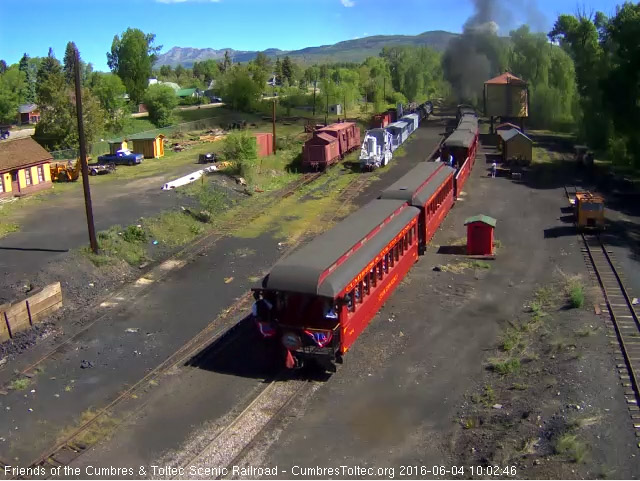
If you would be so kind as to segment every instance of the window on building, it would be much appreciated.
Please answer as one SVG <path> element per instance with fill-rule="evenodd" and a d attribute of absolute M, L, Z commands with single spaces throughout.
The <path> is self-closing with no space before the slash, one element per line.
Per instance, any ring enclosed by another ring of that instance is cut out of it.
<path fill-rule="evenodd" d="M 24 168 L 25 176 L 25 182 L 27 186 L 32 185 L 31 169 L 30 168 L 26 168 L 25 170 Z"/>
<path fill-rule="evenodd" d="M 44 182 L 44 170 L 43 166 L 38 166 L 37 169 L 38 177 L 38 181 L 41 182 L 39 183 Z"/>
<path fill-rule="evenodd" d="M 0 193 L 4 193 L 4 175 L 2 174 L 0 174 Z"/>

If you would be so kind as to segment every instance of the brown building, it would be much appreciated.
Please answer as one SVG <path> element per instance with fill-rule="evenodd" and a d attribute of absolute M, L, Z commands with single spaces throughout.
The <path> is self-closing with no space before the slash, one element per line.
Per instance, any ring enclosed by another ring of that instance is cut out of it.
<path fill-rule="evenodd" d="M 519 130 L 515 129 L 497 131 L 501 139 L 501 146 L 503 154 L 503 160 L 505 161 L 518 158 L 529 163 L 532 161 L 532 151 L 533 143 L 530 138 Z"/>
<path fill-rule="evenodd" d="M 51 187 L 50 164 L 52 156 L 32 138 L 29 137 L 0 143 L 0 197 L 20 196 Z"/>
<path fill-rule="evenodd" d="M 18 125 L 27 124 L 36 124 L 40 119 L 40 114 L 38 106 L 32 103 L 30 104 L 24 104 L 19 106 L 18 111 Z"/>

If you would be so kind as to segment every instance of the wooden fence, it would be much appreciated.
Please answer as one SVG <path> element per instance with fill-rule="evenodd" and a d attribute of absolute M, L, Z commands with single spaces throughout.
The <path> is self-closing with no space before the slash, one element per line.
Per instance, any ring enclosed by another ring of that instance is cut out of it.
<path fill-rule="evenodd" d="M 46 318 L 50 314 L 59 309 L 62 305 L 62 295 L 60 282 L 49 285 L 24 300 L 9 304 L 0 305 L 0 343 L 14 337 L 18 333 L 27 329 Z"/>

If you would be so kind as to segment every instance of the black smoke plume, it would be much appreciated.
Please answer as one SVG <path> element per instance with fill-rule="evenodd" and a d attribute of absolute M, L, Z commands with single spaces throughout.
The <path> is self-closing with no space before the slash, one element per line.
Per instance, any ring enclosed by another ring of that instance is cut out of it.
<path fill-rule="evenodd" d="M 506 38 L 497 36 L 501 26 L 508 28 L 514 26 L 514 15 L 511 8 L 516 7 L 519 15 L 524 15 L 528 23 L 536 30 L 544 28 L 544 15 L 539 12 L 534 3 L 528 0 L 473 0 L 474 12 L 465 22 L 462 35 L 451 40 L 443 58 L 443 68 L 445 77 L 451 85 L 458 101 L 479 105 L 485 81 L 502 73 L 507 66 Z"/>

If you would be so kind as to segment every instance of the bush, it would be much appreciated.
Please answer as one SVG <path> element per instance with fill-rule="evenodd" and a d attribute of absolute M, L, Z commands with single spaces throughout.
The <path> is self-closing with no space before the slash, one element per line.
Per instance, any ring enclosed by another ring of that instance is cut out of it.
<path fill-rule="evenodd" d="M 567 278 L 565 288 L 569 299 L 569 303 L 572 308 L 580 308 L 584 305 L 585 299 L 584 286 L 579 276 L 576 276 Z"/>
<path fill-rule="evenodd" d="M 171 122 L 171 115 L 173 110 L 178 104 L 178 99 L 173 88 L 165 85 L 156 84 L 150 86 L 145 93 L 143 101 L 149 112 L 149 118 L 156 126 L 161 127 L 168 126 Z"/>
<path fill-rule="evenodd" d="M 224 159 L 234 163 L 236 173 L 244 178 L 248 182 L 250 181 L 256 166 L 258 157 L 257 154 L 257 147 L 255 139 L 252 135 L 247 132 L 237 132 L 228 135 L 223 142 L 222 152 Z"/>
<path fill-rule="evenodd" d="M 179 100 L 180 105 L 189 106 L 197 105 L 201 103 L 202 103 L 200 98 L 196 97 L 186 97 Z"/>
<path fill-rule="evenodd" d="M 146 232 L 140 227 L 134 226 L 136 225 L 132 225 L 127 227 L 124 231 L 122 235 L 123 239 L 127 242 L 146 242 L 147 238 Z"/>

